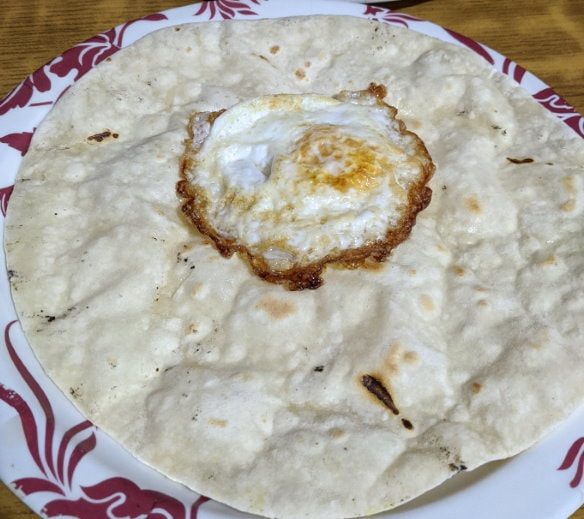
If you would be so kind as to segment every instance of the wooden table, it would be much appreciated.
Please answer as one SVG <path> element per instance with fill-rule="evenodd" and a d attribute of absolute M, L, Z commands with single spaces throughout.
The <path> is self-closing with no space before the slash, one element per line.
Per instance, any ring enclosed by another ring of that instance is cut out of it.
<path fill-rule="evenodd" d="M 470 37 L 493 48 L 533 73 L 553 88 L 580 112 L 584 114 L 584 6 L 582 0 L 515 0 L 508 2 L 493 0 L 433 0 L 424 2 L 404 1 L 399 3 L 399 10 L 436 23 Z M 179 0 L 66 0 L 4 1 L 0 13 L 0 99 L 30 73 L 75 44 L 123 22 L 147 14 L 182 5 Z M 37 517 L 0 483 L 0 519 L 32 519 Z M 584 519 L 584 506 L 570 518 Z"/>

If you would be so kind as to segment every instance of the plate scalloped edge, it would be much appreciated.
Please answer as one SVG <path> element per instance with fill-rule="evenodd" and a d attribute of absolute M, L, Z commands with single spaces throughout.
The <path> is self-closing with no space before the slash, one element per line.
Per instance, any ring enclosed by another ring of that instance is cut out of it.
<path fill-rule="evenodd" d="M 4 339 L 0 352 L 0 478 L 32 509 L 44 517 L 62 516 L 89 519 L 96 517 L 154 517 L 178 519 L 253 517 L 209 500 L 164 477 L 135 459 L 108 436 L 84 418 L 46 376 L 36 360 L 17 322 L 11 299 L 8 274 L 0 278 L 0 313 Z M 382 7 L 331 0 L 297 0 L 293 4 L 280 0 L 215 0 L 185 6 L 145 16 L 118 26 L 76 45 L 34 72 L 0 101 L 0 167 L 3 172 L 0 191 L 0 210 L 4 216 L 20 161 L 27 150 L 36 127 L 64 91 L 89 70 L 114 53 L 154 30 L 181 23 L 238 18 L 265 18 L 306 14 L 343 14 L 369 18 L 410 29 L 469 48 L 491 63 L 495 69 L 512 78 L 541 104 L 584 138 L 584 119 L 564 100 L 541 80 L 499 53 L 462 35 L 418 18 Z M 528 494 L 530 511 L 542 517 L 565 517 L 584 503 L 584 409 L 580 409 L 551 435 L 531 449 L 507 462 L 490 464 L 475 474 L 464 474 L 403 507 L 381 516 L 413 519 L 431 516 L 437 518 L 472 512 L 474 517 L 515 517 L 527 513 L 525 501 L 516 499 L 517 494 Z M 506 499 L 489 500 L 506 478 L 514 478 L 513 495 Z M 482 500 L 490 502 L 488 507 L 482 506 Z"/>

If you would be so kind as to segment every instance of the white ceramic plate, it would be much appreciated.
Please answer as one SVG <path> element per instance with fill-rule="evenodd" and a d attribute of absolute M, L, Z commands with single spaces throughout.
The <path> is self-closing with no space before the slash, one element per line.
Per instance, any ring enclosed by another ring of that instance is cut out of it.
<path fill-rule="evenodd" d="M 28 505 L 43 517 L 106 518 L 198 519 L 252 517 L 209 500 L 171 481 L 135 460 L 107 436 L 84 418 L 46 376 L 34 357 L 19 326 L 10 295 L 7 272 L 0 274 L 0 327 L 5 339 L 0 345 L 0 477 Z M 468 47 L 489 61 L 495 69 L 510 76 L 567 125 L 584 137 L 584 119 L 544 83 L 508 59 L 476 42 L 431 23 L 385 9 L 356 3 L 322 0 L 217 0 L 170 10 L 126 23 L 77 45 L 32 74 L 0 102 L 0 209 L 4 217 L 16 172 L 36 127 L 65 89 L 85 73 L 108 56 L 154 30 L 174 24 L 233 18 L 260 18 L 310 14 L 346 14 L 374 19 L 401 26 L 453 43 Z M 380 517 L 405 519 L 482 518 L 565 518 L 584 502 L 584 407 L 532 449 L 510 460 L 492 463 L 471 473 L 461 475 L 395 511 L 385 513 Z"/>

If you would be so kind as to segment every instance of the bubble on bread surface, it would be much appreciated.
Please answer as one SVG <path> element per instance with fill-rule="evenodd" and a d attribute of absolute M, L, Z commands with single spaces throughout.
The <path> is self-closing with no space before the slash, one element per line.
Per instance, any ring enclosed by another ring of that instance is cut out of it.
<path fill-rule="evenodd" d="M 368 89 L 354 92 L 344 91 L 333 97 L 314 94 L 278 94 L 249 99 L 221 111 L 192 113 L 188 127 L 189 134 L 181 164 L 181 179 L 177 185 L 183 212 L 199 231 L 210 238 L 223 256 L 239 255 L 260 278 L 293 290 L 318 288 L 323 283 L 322 271 L 330 263 L 353 269 L 371 261 L 381 262 L 409 235 L 418 213 L 430 203 L 431 192 L 427 185 L 434 171 L 434 165 L 422 141 L 396 117 L 397 109 L 383 102 L 385 86 L 371 84 Z"/>

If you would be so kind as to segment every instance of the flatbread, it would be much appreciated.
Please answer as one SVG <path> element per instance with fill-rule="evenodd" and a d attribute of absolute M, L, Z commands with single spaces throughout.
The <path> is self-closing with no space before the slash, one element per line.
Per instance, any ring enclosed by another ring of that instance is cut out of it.
<path fill-rule="evenodd" d="M 358 18 L 321 16 L 266 20 L 213 22 L 162 29 L 107 59 L 68 90 L 38 128 L 23 162 L 8 209 L 5 246 L 15 304 L 27 337 L 50 377 L 94 423 L 108 432 L 138 458 L 199 492 L 243 510 L 272 517 L 345 517 L 369 514 L 400 505 L 459 472 L 518 453 L 538 440 L 583 401 L 584 321 L 583 142 L 515 85 L 469 51 L 410 31 Z M 378 269 L 327 270 L 320 289 L 291 292 L 256 278 L 236 255 L 226 260 L 183 220 L 175 190 L 188 117 L 195 110 L 219 110 L 244 99 L 264 94 L 313 92 L 327 95 L 366 88 L 372 82 L 388 87 L 386 102 L 398 108 L 398 117 L 422 138 L 437 167 L 430 186 L 435 194 L 409 236 Z"/>

